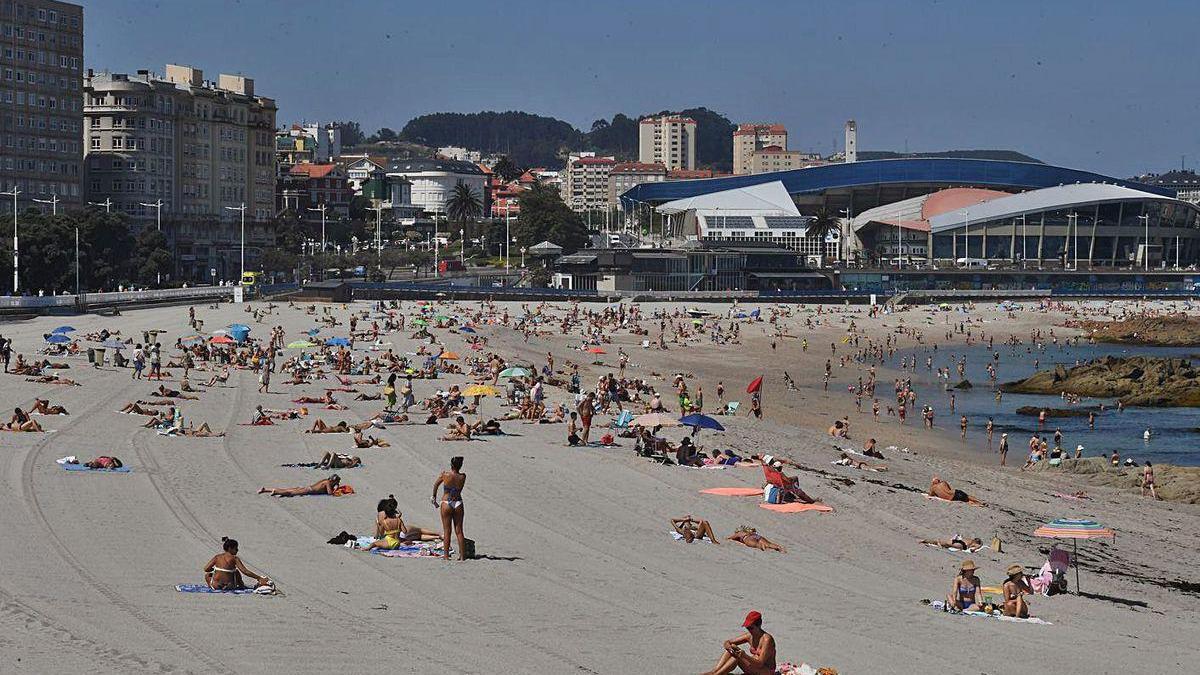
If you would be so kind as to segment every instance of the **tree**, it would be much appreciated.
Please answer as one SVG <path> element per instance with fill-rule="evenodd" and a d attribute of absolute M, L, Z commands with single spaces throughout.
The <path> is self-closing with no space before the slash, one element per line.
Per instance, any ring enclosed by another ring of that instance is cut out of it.
<path fill-rule="evenodd" d="M 158 283 L 160 278 L 169 278 L 172 272 L 172 256 L 167 247 L 167 240 L 164 234 L 155 228 L 146 226 L 136 237 L 133 257 L 135 277 L 139 284 L 149 286 Z"/>
<path fill-rule="evenodd" d="M 514 235 L 517 239 L 518 246 L 529 247 L 548 240 L 562 247 L 565 253 L 571 253 L 584 247 L 588 243 L 590 236 L 579 214 L 571 210 L 562 200 L 557 190 L 543 185 L 536 185 L 521 196 L 521 212 L 514 227 Z"/>
<path fill-rule="evenodd" d="M 512 162 L 511 162 L 507 156 L 502 156 L 501 158 L 492 169 L 495 174 L 505 181 L 510 181 L 515 180 L 521 176 L 523 171 Z"/>
<path fill-rule="evenodd" d="M 398 133 L 388 127 L 384 127 L 380 129 L 368 139 L 368 142 L 386 142 L 398 140 Z"/>
<path fill-rule="evenodd" d="M 449 218 L 463 226 L 478 217 L 482 212 L 482 204 L 478 195 L 460 179 L 453 189 L 451 197 L 447 200 L 446 207 Z"/>
<path fill-rule="evenodd" d="M 74 292 L 76 267 L 75 250 L 75 231 L 79 231 L 79 284 L 82 291 L 115 290 L 119 285 L 128 284 L 133 277 L 131 252 L 133 240 L 124 216 L 92 210 L 49 216 L 32 209 L 19 217 L 21 256 L 21 292 Z M 11 239 L 0 238 L 0 259 L 12 261 Z M 7 284 L 0 281 L 0 288 L 7 288 Z M 12 268 L 5 266 L 9 274 Z"/>
<path fill-rule="evenodd" d="M 823 244 L 828 235 L 835 232 L 840 232 L 840 220 L 836 215 L 825 208 L 821 208 L 807 224 L 806 234 L 806 238 L 811 238 L 823 243 L 821 249 L 824 252 Z"/>
<path fill-rule="evenodd" d="M 340 130 L 341 135 L 341 139 L 343 146 L 354 146 L 361 145 L 366 139 L 365 135 L 362 130 L 358 122 L 348 120 L 343 122 L 333 122 L 334 126 Z"/>

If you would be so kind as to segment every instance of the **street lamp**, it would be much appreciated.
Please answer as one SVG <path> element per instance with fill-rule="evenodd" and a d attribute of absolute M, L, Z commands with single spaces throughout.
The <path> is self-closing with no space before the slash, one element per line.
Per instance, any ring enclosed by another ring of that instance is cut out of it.
<path fill-rule="evenodd" d="M 1148 272 L 1149 252 L 1149 239 L 1148 224 L 1149 218 L 1148 214 L 1138 215 L 1137 218 L 1143 220 L 1145 224 L 1145 243 L 1143 252 L 1144 270 Z"/>
<path fill-rule="evenodd" d="M 463 228 L 460 228 L 460 259 L 461 263 L 465 266 L 465 233 Z"/>
<path fill-rule="evenodd" d="M 501 252 L 504 256 L 506 273 L 510 268 L 509 250 L 508 243 L 511 238 L 511 233 L 510 229 L 511 225 L 511 203 L 506 203 L 505 209 L 506 219 L 506 229 L 505 246 L 503 246 Z"/>
<path fill-rule="evenodd" d="M 112 204 L 110 196 L 105 198 L 107 199 L 103 202 L 93 202 L 89 201 L 88 204 L 94 206 L 103 206 L 106 213 L 111 213 L 111 208 Z"/>
<path fill-rule="evenodd" d="M 21 193 L 14 184 L 12 191 L 0 192 L 0 195 L 8 196 L 11 195 L 13 200 L 13 296 L 19 295 L 19 264 L 18 243 L 17 220 L 17 197 Z"/>
<path fill-rule="evenodd" d="M 848 232 L 851 222 L 847 222 L 847 236 L 845 237 L 846 243 L 845 241 L 846 250 L 843 252 L 842 235 L 841 229 L 839 226 L 838 256 L 838 260 L 835 260 L 835 263 L 840 263 L 843 256 L 847 263 L 849 259 L 849 239 Z M 850 207 L 842 209 L 838 209 L 840 213 L 845 214 L 847 221 L 853 221 Z"/>
<path fill-rule="evenodd" d="M 522 246 L 520 249 L 521 255 L 521 267 L 524 268 L 525 266 L 525 259 L 526 247 Z"/>
<path fill-rule="evenodd" d="M 372 210 L 376 212 L 377 216 L 375 238 L 375 245 L 377 252 L 377 267 L 382 274 L 381 254 L 382 249 L 381 228 L 381 221 L 383 208 L 382 201 L 378 205 L 370 208 Z"/>
<path fill-rule="evenodd" d="M 157 230 L 161 232 L 161 210 L 163 203 L 161 199 L 157 199 L 155 203 L 138 203 L 144 207 L 152 207 L 156 208 L 156 224 Z M 157 285 L 161 286 L 161 272 L 157 272 Z"/>
<path fill-rule="evenodd" d="M 57 203 L 60 201 L 55 193 L 49 200 L 37 199 L 36 198 L 32 199 L 33 202 L 52 205 L 52 215 L 55 216 L 57 215 Z"/>
<path fill-rule="evenodd" d="M 308 211 L 315 212 L 319 211 L 321 214 L 321 250 L 324 254 L 326 243 L 326 217 L 327 205 L 323 202 L 319 204 L 319 208 L 308 208 Z"/>
<path fill-rule="evenodd" d="M 243 201 L 239 207 L 233 207 L 225 206 L 224 209 L 234 211 L 239 211 L 241 215 L 240 238 L 240 268 L 239 285 L 245 277 L 245 217 L 247 206 Z"/>

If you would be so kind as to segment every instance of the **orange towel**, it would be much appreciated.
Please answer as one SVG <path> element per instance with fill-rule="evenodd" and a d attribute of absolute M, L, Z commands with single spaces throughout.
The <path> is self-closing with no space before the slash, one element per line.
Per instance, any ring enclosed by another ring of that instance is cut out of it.
<path fill-rule="evenodd" d="M 795 502 L 791 503 L 777 504 L 764 503 L 758 504 L 762 508 L 783 513 L 795 513 L 808 511 L 829 512 L 833 511 L 832 507 L 819 503 L 808 504 L 802 503 Z"/>
<path fill-rule="evenodd" d="M 701 490 L 701 494 L 709 494 L 725 496 L 763 496 L 763 488 L 739 487 L 719 487 Z"/>

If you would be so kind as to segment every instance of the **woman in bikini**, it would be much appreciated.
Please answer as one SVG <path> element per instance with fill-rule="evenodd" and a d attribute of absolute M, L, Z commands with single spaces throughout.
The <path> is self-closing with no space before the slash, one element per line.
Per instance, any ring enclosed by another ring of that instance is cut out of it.
<path fill-rule="evenodd" d="M 68 415 L 67 409 L 60 405 L 50 405 L 48 400 L 35 398 L 35 403 L 31 409 L 30 413 L 36 412 L 43 415 Z"/>
<path fill-rule="evenodd" d="M 340 475 L 334 474 L 329 477 L 306 487 L 284 488 L 272 488 L 264 487 L 260 488 L 258 494 L 268 493 L 272 496 L 287 497 L 315 495 L 334 495 L 337 488 L 340 484 Z"/>
<path fill-rule="evenodd" d="M 390 443 L 382 439 L 371 436 L 365 436 L 360 429 L 354 432 L 353 440 L 357 448 L 384 447 L 390 447 Z"/>
<path fill-rule="evenodd" d="M 977 568 L 973 560 L 967 560 L 962 563 L 959 571 L 954 580 L 951 591 L 947 596 L 946 604 L 947 608 L 958 611 L 968 611 L 977 610 L 982 606 L 981 583 L 975 572 Z"/>
<path fill-rule="evenodd" d="M 465 485 L 466 475 L 461 470 L 463 463 L 463 456 L 456 456 L 451 458 L 451 469 L 441 473 L 435 482 L 431 499 L 431 503 L 439 509 L 443 528 L 443 558 L 449 559 L 451 529 L 456 533 L 459 560 L 465 560 L 465 536 L 463 530 L 464 510 L 462 498 L 462 491 Z M 440 486 L 443 491 L 441 503 L 437 502 L 437 491 Z"/>
<path fill-rule="evenodd" d="M 1017 564 L 1013 564 L 1007 570 L 1008 577 L 1002 587 L 1004 601 L 1003 614 L 1008 617 L 1029 618 L 1029 608 L 1027 603 L 1024 599 L 1024 595 L 1034 593 L 1025 576 L 1023 568 Z"/>
<path fill-rule="evenodd" d="M 441 533 L 414 527 L 410 528 L 406 526 L 393 498 L 381 502 L 379 506 L 380 512 L 377 519 L 376 532 L 377 539 L 370 545 L 369 549 L 377 549 L 394 550 L 408 543 L 422 541 L 436 541 L 442 538 Z"/>
<path fill-rule="evenodd" d="M 33 420 L 28 414 L 24 412 L 20 407 L 14 408 L 14 413 L 10 421 L 6 426 L 9 431 L 18 432 L 43 432 L 44 430 L 37 421 Z"/>
<path fill-rule="evenodd" d="M 920 540 L 921 544 L 936 546 L 950 550 L 968 550 L 973 551 L 982 547 L 982 540 L 978 538 L 964 539 L 956 535 L 956 536 L 948 540 L 942 540 L 926 539 Z"/>
<path fill-rule="evenodd" d="M 748 526 L 740 526 L 728 540 L 738 542 L 748 547 L 764 551 L 769 550 L 773 550 L 782 553 L 787 553 L 784 548 L 757 533 L 756 529 Z"/>
<path fill-rule="evenodd" d="M 314 420 L 313 427 L 304 433 L 350 433 L 350 427 L 346 421 L 340 421 L 335 425 L 329 425 L 322 420 Z"/>
<path fill-rule="evenodd" d="M 705 520 L 694 520 L 690 514 L 681 519 L 671 519 L 671 523 L 674 530 L 682 536 L 685 542 L 690 543 L 696 540 L 706 538 L 714 544 L 720 545 L 718 539 L 713 531 L 709 522 Z"/>
<path fill-rule="evenodd" d="M 270 579 L 264 576 L 260 576 L 249 570 L 240 559 L 238 555 L 238 541 L 222 536 L 222 544 L 223 552 L 214 556 L 204 567 L 205 582 L 212 590 L 239 590 L 247 588 L 242 577 L 247 577 L 255 579 L 258 587 L 270 585 Z"/>

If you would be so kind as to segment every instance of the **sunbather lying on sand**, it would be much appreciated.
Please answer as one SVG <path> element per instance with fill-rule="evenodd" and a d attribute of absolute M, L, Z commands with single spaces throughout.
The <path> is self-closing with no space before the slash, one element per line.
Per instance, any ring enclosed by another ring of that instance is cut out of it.
<path fill-rule="evenodd" d="M 294 403 L 313 404 L 328 404 L 337 403 L 330 392 L 326 391 L 324 395 L 320 397 L 303 396 L 293 400 Z"/>
<path fill-rule="evenodd" d="M 152 416 L 158 416 L 158 411 L 151 409 L 142 407 L 136 403 L 128 403 L 120 409 L 119 412 L 130 414 L 136 414 Z"/>
<path fill-rule="evenodd" d="M 191 427 L 179 430 L 179 433 L 184 436 L 193 437 L 222 437 L 226 435 L 225 432 L 213 432 L 207 422 L 206 422 L 197 427 Z"/>
<path fill-rule="evenodd" d="M 978 538 L 965 539 L 956 535 L 950 539 L 946 540 L 926 539 L 920 540 L 921 544 L 938 546 L 950 550 L 965 550 L 974 551 L 982 548 L 983 544 L 982 540 Z"/>
<path fill-rule="evenodd" d="M 322 459 L 318 464 L 317 468 L 324 469 L 329 469 L 352 468 L 360 466 L 362 462 L 360 458 L 356 456 L 346 454 L 330 452 L 326 452 Z"/>
<path fill-rule="evenodd" d="M 390 443 L 382 439 L 371 436 L 364 436 L 361 430 L 354 432 L 353 440 L 357 448 L 384 447 L 390 447 Z"/>
<path fill-rule="evenodd" d="M 151 396 L 159 396 L 169 398 L 180 398 L 192 400 L 199 400 L 198 396 L 183 394 L 180 390 L 167 389 L 164 385 L 160 384 L 159 388 L 150 393 Z"/>
<path fill-rule="evenodd" d="M 319 419 L 314 421 L 312 428 L 304 433 L 349 433 L 351 430 L 347 422 L 343 421 L 339 421 L 336 425 L 331 426 Z"/>
<path fill-rule="evenodd" d="M 773 550 L 783 553 L 787 553 L 784 548 L 757 533 L 756 529 L 748 526 L 740 526 L 728 540 L 738 542 L 748 547 L 760 550 Z"/>
<path fill-rule="evenodd" d="M 14 413 L 9 423 L 3 426 L 6 430 L 17 432 L 43 432 L 44 430 L 37 421 L 33 420 L 30 416 L 18 407 L 14 409 Z"/>
<path fill-rule="evenodd" d="M 227 383 L 229 376 L 229 369 L 226 365 L 219 373 L 213 375 L 207 383 L 204 383 L 204 386 L 211 387 L 216 386 L 218 383 L 222 385 Z"/>
<path fill-rule="evenodd" d="M 44 415 L 68 415 L 67 409 L 60 405 L 50 405 L 48 400 L 35 398 L 35 402 L 29 413 L 38 413 Z"/>
<path fill-rule="evenodd" d="M 839 460 L 833 462 L 839 465 L 852 467 L 864 470 L 874 471 L 878 472 L 887 471 L 887 466 L 881 464 L 873 465 L 866 462 L 857 460 L 852 458 L 843 451 Z"/>
<path fill-rule="evenodd" d="M 982 506 L 986 504 L 977 499 L 960 490 L 954 489 L 946 482 L 939 477 L 934 475 L 927 495 L 940 498 L 949 501 L 957 501 Z"/>
<path fill-rule="evenodd" d="M 264 487 L 260 488 L 258 494 L 268 493 L 272 496 L 288 497 L 314 495 L 334 495 L 337 488 L 340 484 L 340 476 L 333 474 L 329 478 L 325 479 L 306 487 L 284 488 L 272 488 Z"/>
<path fill-rule="evenodd" d="M 685 542 L 690 543 L 698 539 L 706 538 L 714 544 L 720 544 L 712 529 L 710 523 L 706 520 L 694 520 L 691 515 L 688 515 L 680 519 L 671 519 L 671 523 L 674 530 L 682 536 Z"/>
<path fill-rule="evenodd" d="M 93 469 L 104 469 L 108 470 L 121 468 L 124 464 L 118 458 L 110 456 L 101 456 L 83 463 L 83 466 Z"/>
<path fill-rule="evenodd" d="M 36 377 L 26 378 L 26 382 L 34 382 L 44 384 L 52 384 L 74 386 L 81 386 L 80 384 L 68 378 L 65 378 L 54 375 L 44 375 Z"/>

